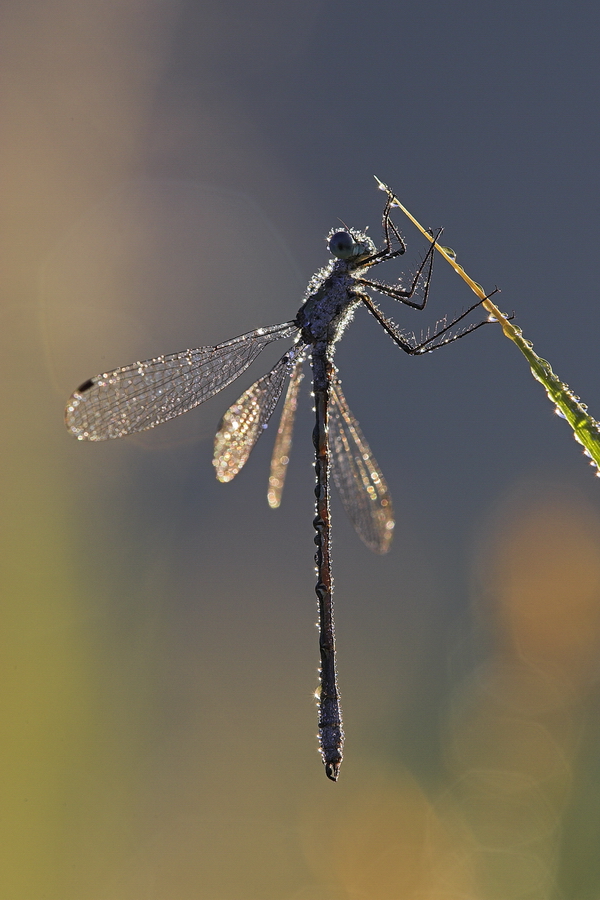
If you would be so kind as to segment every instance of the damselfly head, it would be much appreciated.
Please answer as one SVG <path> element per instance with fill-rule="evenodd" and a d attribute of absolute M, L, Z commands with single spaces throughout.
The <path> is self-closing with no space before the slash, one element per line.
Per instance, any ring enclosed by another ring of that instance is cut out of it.
<path fill-rule="evenodd" d="M 371 240 L 364 235 L 359 236 L 363 239 L 359 240 L 353 233 L 344 230 L 332 233 L 328 237 L 328 247 L 333 256 L 339 259 L 346 260 L 354 259 L 371 254 L 374 250 L 374 246 Z"/>

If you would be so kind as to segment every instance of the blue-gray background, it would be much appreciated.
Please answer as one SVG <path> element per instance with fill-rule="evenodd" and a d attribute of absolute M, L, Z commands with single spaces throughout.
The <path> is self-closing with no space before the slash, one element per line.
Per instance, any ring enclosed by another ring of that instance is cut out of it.
<path fill-rule="evenodd" d="M 306 384 L 282 508 L 272 513 L 265 502 L 272 428 L 232 485 L 217 485 L 210 465 L 212 436 L 222 412 L 278 355 L 268 351 L 245 378 L 201 409 L 148 435 L 102 445 L 79 445 L 62 428 L 63 403 L 77 384 L 98 371 L 163 352 L 211 343 L 295 316 L 308 278 L 326 259 L 324 236 L 340 219 L 379 238 L 382 201 L 372 174 L 383 178 L 426 226 L 440 226 L 468 272 L 498 298 L 563 379 L 600 415 L 598 267 L 598 7 L 590 2 L 459 3 L 217 2 L 29 0 L 3 3 L 3 140 L 2 459 L 3 595 L 3 895 L 12 900 L 147 900 L 474 898 L 595 898 L 599 892 L 598 653 L 600 646 L 600 484 L 515 348 L 492 326 L 430 357 L 409 359 L 360 311 L 336 357 L 347 397 L 388 479 L 398 513 L 395 541 L 384 559 L 369 554 L 334 501 L 337 636 L 348 748 L 339 784 L 327 783 L 315 749 L 316 638 L 312 530 L 311 406 Z M 471 303 L 470 291 L 438 259 L 430 305 L 423 315 L 385 304 L 399 324 L 419 330 Z M 397 214 L 409 245 L 407 267 L 419 260 L 424 240 Z"/>

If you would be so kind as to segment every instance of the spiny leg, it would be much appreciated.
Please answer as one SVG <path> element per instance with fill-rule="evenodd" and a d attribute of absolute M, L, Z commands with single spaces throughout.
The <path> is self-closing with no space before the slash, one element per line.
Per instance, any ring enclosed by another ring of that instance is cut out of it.
<path fill-rule="evenodd" d="M 382 250 L 378 251 L 365 259 L 361 260 L 361 266 L 370 267 L 404 254 L 406 251 L 406 245 L 398 229 L 391 219 L 390 212 L 393 204 L 389 196 L 384 209 L 382 220 L 382 224 L 384 232 L 385 246 Z M 398 249 L 392 251 L 392 243 L 394 237 L 399 243 Z M 393 239 L 390 235 L 390 231 L 393 232 Z"/>
<path fill-rule="evenodd" d="M 427 302 L 433 266 L 435 246 L 443 229 L 439 229 L 413 279 L 411 286 L 406 289 L 395 287 L 384 283 L 362 278 L 356 278 L 356 283 L 366 287 L 370 287 L 378 292 L 397 300 L 413 308 L 421 310 L 425 308 Z M 423 271 L 427 265 L 427 273 L 425 277 L 425 287 L 422 302 L 411 301 L 411 297 L 416 293 Z"/>
<path fill-rule="evenodd" d="M 449 335 L 443 340 L 435 343 L 442 335 L 447 334 L 453 327 L 481 305 L 483 301 L 498 292 L 498 287 L 491 293 L 474 304 L 433 335 L 420 343 L 412 343 L 406 336 L 402 334 L 394 323 L 386 317 L 368 294 L 359 295 L 369 310 L 388 334 L 400 348 L 410 355 L 418 355 L 438 349 L 451 343 L 463 337 L 484 325 L 492 323 L 489 318 L 477 323 L 454 335 Z"/>
<path fill-rule="evenodd" d="M 365 259 L 361 259 L 361 266 L 370 267 L 404 254 L 407 248 L 404 240 L 399 230 L 391 218 L 391 210 L 394 205 L 393 197 L 388 197 L 384 209 L 382 217 L 382 225 L 384 233 L 385 246 L 380 250 Z M 396 250 L 391 249 L 394 239 L 398 242 L 399 246 Z M 443 229 L 440 229 L 436 238 L 437 238 Z"/>
<path fill-rule="evenodd" d="M 382 216 L 382 225 L 384 233 L 385 242 L 385 246 L 379 255 L 385 259 L 392 258 L 395 256 L 404 254 L 406 251 L 406 244 L 399 230 L 391 218 L 392 200 L 388 197 Z M 400 244 L 396 251 L 392 251 L 392 244 L 394 238 Z"/>

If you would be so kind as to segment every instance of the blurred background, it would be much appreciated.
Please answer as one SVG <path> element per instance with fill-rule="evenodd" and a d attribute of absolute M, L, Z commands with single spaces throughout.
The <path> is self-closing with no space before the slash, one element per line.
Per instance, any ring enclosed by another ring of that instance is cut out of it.
<path fill-rule="evenodd" d="M 106 444 L 79 444 L 63 428 L 63 408 L 74 387 L 95 373 L 157 354 L 212 343 L 295 316 L 308 279 L 327 259 L 324 237 L 341 220 L 381 238 L 382 177 L 426 226 L 445 226 L 444 239 L 470 274 L 498 297 L 540 352 L 600 418 L 598 263 L 598 6 L 592 3 L 352 2 L 250 0 L 199 4 L 185 0 L 2 0 L 2 298 L 0 311 L 2 548 L 0 896 L 9 900 L 551 900 L 600 897 L 600 484 L 516 349 L 491 326 L 436 354 L 413 360 L 399 351 L 366 312 L 359 312 L 336 354 L 345 393 L 389 482 L 398 516 L 391 553 L 377 558 L 360 543 L 334 497 L 334 560 L 339 668 L 347 742 L 339 784 L 326 780 L 316 746 L 317 633 L 314 589 L 312 412 L 305 380 L 283 505 L 274 513 L 265 503 L 273 427 L 233 484 L 217 484 L 210 461 L 213 435 L 223 411 L 285 348 L 273 345 L 240 381 L 201 408 L 153 432 Z M 422 329 L 472 303 L 468 288 L 438 259 L 428 309 L 421 314 L 381 301 L 402 327 Z M 403 264 L 380 275 L 389 279 L 418 264 L 425 242 L 397 213 L 409 247 Z"/>

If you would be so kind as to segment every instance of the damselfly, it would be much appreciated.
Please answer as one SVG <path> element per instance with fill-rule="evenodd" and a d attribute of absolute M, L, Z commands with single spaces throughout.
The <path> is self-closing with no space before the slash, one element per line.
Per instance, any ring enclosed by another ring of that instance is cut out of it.
<path fill-rule="evenodd" d="M 379 251 L 366 233 L 350 228 L 332 231 L 326 236 L 332 259 L 311 278 L 302 305 L 293 321 L 254 330 L 217 345 L 187 350 L 135 363 L 96 376 L 83 383 L 71 397 L 66 409 L 66 426 L 80 440 L 98 441 L 120 437 L 154 427 L 199 405 L 237 379 L 272 341 L 293 338 L 293 343 L 269 373 L 254 382 L 225 413 L 216 436 L 213 462 L 218 480 L 229 482 L 241 469 L 270 418 L 289 379 L 271 465 L 268 496 L 270 506 L 279 507 L 291 445 L 293 425 L 304 361 L 310 356 L 316 421 L 313 432 L 316 478 L 316 515 L 314 520 L 320 639 L 320 683 L 317 693 L 320 749 L 328 778 L 338 780 L 344 740 L 336 668 L 332 584 L 330 500 L 330 472 L 339 491 L 345 509 L 361 539 L 377 554 L 388 551 L 394 527 L 392 502 L 384 477 L 345 399 L 333 360 L 335 347 L 359 305 L 363 303 L 397 345 L 414 357 L 438 349 L 485 324 L 486 319 L 454 333 L 451 329 L 480 304 L 481 300 L 447 324 L 444 319 L 431 335 L 420 341 L 397 327 L 381 310 L 367 291 L 371 289 L 421 311 L 426 307 L 437 235 L 408 287 L 368 279 L 369 269 L 405 254 L 406 244 L 390 216 L 394 197 L 389 192 L 383 213 L 384 246 Z"/>

